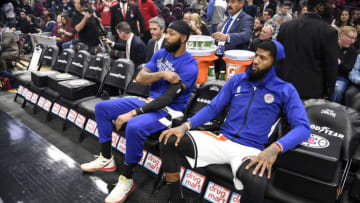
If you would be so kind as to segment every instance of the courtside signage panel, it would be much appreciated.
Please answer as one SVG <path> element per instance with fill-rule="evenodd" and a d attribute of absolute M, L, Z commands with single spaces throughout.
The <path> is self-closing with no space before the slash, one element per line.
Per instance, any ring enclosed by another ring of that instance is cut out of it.
<path fill-rule="evenodd" d="M 126 138 L 122 136 L 120 136 L 119 145 L 118 143 L 117 149 L 124 154 L 126 153 Z"/>
<path fill-rule="evenodd" d="M 139 165 L 143 165 L 147 154 L 148 153 L 147 150 L 143 150 L 143 154 L 141 159 L 138 163 Z"/>
<path fill-rule="evenodd" d="M 156 174 L 158 174 L 161 168 L 162 162 L 161 158 L 149 152 L 145 162 L 144 167 Z"/>
<path fill-rule="evenodd" d="M 204 198 L 205 199 L 211 202 L 216 203 L 224 203 L 228 202 L 229 197 L 231 192 L 230 190 L 221 186 L 210 181 L 208 185 L 205 193 Z"/>
<path fill-rule="evenodd" d="M 84 126 L 86 119 L 87 118 L 79 113 L 78 114 L 75 121 L 75 125 L 82 129 Z"/>
<path fill-rule="evenodd" d="M 118 133 L 112 132 L 112 147 L 116 148 L 117 146 L 118 140 L 119 142 L 120 135 Z"/>
<path fill-rule="evenodd" d="M 229 203 L 240 203 L 241 195 L 235 192 L 233 192 L 231 196 L 230 201 Z"/>
<path fill-rule="evenodd" d="M 94 134 L 97 126 L 97 124 L 94 120 L 90 119 L 89 118 L 85 128 L 86 131 L 92 134 Z"/>
<path fill-rule="evenodd" d="M 205 182 L 206 177 L 189 169 L 187 169 L 184 176 L 182 183 L 183 186 L 189 189 L 194 191 L 195 192 L 200 194 L 202 190 L 203 186 Z"/>
<path fill-rule="evenodd" d="M 64 106 L 61 106 L 59 113 L 59 117 L 60 117 L 65 120 L 66 120 L 66 117 L 68 112 L 68 108 Z"/>
<path fill-rule="evenodd" d="M 70 111 L 67 117 L 67 118 L 70 122 L 75 123 L 76 118 L 78 113 L 76 113 L 78 112 L 72 109 L 70 109 Z"/>

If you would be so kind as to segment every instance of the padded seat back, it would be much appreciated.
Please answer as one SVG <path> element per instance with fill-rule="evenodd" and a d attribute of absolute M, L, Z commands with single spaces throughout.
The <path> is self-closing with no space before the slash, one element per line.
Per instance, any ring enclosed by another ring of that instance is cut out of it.
<path fill-rule="evenodd" d="M 150 96 L 150 85 L 145 85 L 137 83 L 136 82 L 136 77 L 139 72 L 140 72 L 142 65 L 140 65 L 133 76 L 132 79 L 129 84 L 127 88 L 125 93 L 129 95 L 134 95 L 147 98 L 148 97 Z"/>
<path fill-rule="evenodd" d="M 109 67 L 110 63 L 110 59 L 108 55 L 101 54 L 97 54 L 95 57 L 91 57 L 88 68 L 85 73 L 85 78 L 90 80 L 99 82 L 100 83 L 103 77 L 102 76 L 103 69 Z"/>
<path fill-rule="evenodd" d="M 89 64 L 90 56 L 89 52 L 82 50 L 80 51 L 75 53 L 69 69 L 69 73 L 73 74 L 79 77 L 84 77 L 85 72 L 87 69 Z"/>
<path fill-rule="evenodd" d="M 125 58 L 125 52 L 123 51 L 112 49 L 111 48 L 110 57 L 110 58 L 115 60 L 121 58 Z"/>
<path fill-rule="evenodd" d="M 68 72 L 74 55 L 74 50 L 70 49 L 64 49 L 59 55 L 55 63 L 52 67 L 52 70 L 55 70 L 63 73 Z"/>
<path fill-rule="evenodd" d="M 118 88 L 121 90 L 125 90 L 128 85 L 133 77 L 134 71 L 134 65 L 132 61 L 131 60 L 123 59 L 117 59 L 112 63 L 109 74 L 106 77 L 104 83 L 107 85 Z"/>
<path fill-rule="evenodd" d="M 77 52 L 82 50 L 87 51 L 89 50 L 89 47 L 85 44 L 81 42 L 77 42 L 73 47 L 74 51 Z"/>
<path fill-rule="evenodd" d="M 105 48 L 99 45 L 100 46 L 91 47 L 89 51 L 89 52 L 91 55 L 104 54 L 105 52 Z"/>
<path fill-rule="evenodd" d="M 41 66 L 53 67 L 57 59 L 59 50 L 57 46 L 49 46 L 45 49 L 41 62 Z"/>
<path fill-rule="evenodd" d="M 185 119 L 192 117 L 194 115 L 204 107 L 211 102 L 212 99 L 218 94 L 225 83 L 224 81 L 215 80 L 213 81 L 209 81 L 202 84 L 200 88 L 196 91 L 195 95 L 189 103 L 185 111 Z M 227 109 L 224 109 L 221 113 L 216 116 L 213 120 L 199 127 L 199 129 L 204 130 L 218 130 L 224 121 L 227 114 Z"/>

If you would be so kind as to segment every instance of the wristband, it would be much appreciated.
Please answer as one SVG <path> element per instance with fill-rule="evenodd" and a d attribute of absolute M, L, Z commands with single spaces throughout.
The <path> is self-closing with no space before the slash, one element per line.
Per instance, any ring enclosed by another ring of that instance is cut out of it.
<path fill-rule="evenodd" d="M 137 115 L 139 115 L 144 113 L 141 107 L 135 109 Z"/>
<path fill-rule="evenodd" d="M 189 123 L 187 122 L 184 123 L 187 128 L 186 132 L 187 130 L 188 132 L 191 128 Z"/>

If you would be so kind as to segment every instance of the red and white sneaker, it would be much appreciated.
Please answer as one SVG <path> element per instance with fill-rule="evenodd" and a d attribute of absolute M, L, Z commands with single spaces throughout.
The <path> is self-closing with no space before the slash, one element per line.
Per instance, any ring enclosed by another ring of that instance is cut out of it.
<path fill-rule="evenodd" d="M 135 185 L 133 179 L 128 179 L 124 176 L 121 175 L 119 178 L 118 182 L 114 188 L 108 196 L 106 197 L 105 202 L 106 203 L 121 203 L 125 201 L 129 194 L 131 194 L 135 188 Z"/>
<path fill-rule="evenodd" d="M 95 155 L 96 159 L 90 162 L 82 164 L 80 167 L 83 171 L 87 172 L 104 171 L 111 172 L 116 170 L 117 168 L 116 164 L 115 163 L 113 155 L 110 159 L 108 159 L 104 158 L 100 152 L 100 156 L 96 156 Z"/>

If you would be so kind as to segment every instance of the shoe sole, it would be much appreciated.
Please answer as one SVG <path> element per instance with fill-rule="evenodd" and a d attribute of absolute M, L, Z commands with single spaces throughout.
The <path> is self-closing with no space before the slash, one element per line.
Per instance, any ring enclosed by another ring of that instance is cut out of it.
<path fill-rule="evenodd" d="M 80 166 L 81 170 L 85 171 L 86 172 L 93 172 L 100 171 L 111 172 L 116 171 L 117 167 L 115 166 L 111 168 L 94 168 L 90 169 L 84 168 Z"/>
<path fill-rule="evenodd" d="M 120 200 L 116 202 L 111 202 L 105 201 L 105 203 L 123 203 L 127 198 L 134 190 L 136 186 L 135 183 L 134 183 L 132 187 L 128 193 L 127 192 L 123 199 Z"/>

